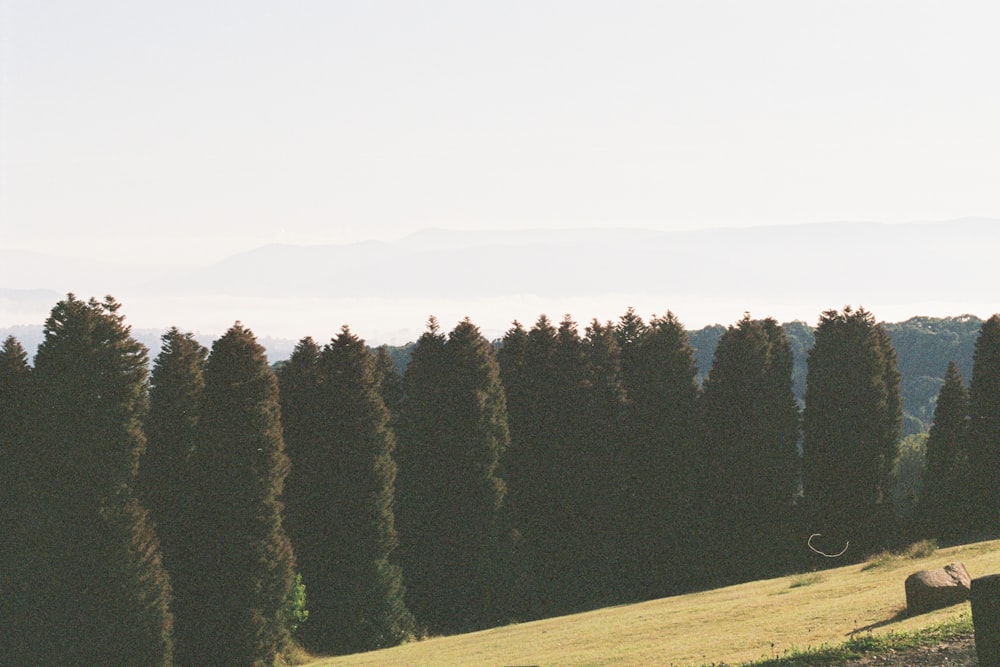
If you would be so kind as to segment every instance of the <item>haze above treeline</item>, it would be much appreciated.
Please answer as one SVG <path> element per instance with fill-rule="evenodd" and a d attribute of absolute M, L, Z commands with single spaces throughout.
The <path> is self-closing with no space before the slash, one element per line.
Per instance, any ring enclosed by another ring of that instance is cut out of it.
<path fill-rule="evenodd" d="M 69 291 L 83 297 L 113 294 L 122 302 L 128 322 L 137 330 L 175 326 L 211 337 L 240 319 L 263 339 L 331 338 L 345 323 L 371 344 L 401 345 L 416 339 L 432 314 L 447 327 L 468 315 L 491 338 L 497 338 L 516 320 L 529 324 L 544 313 L 556 319 L 569 312 L 582 326 L 592 319 L 615 320 L 630 306 L 643 316 L 673 311 L 689 329 L 736 322 L 743 314 L 814 324 L 822 311 L 850 304 L 864 306 L 882 321 L 901 321 L 917 315 L 987 317 L 1000 309 L 995 288 L 995 249 L 1000 246 L 1000 219 L 966 218 L 952 221 L 900 223 L 829 223 L 668 232 L 643 229 L 574 229 L 479 231 L 423 230 L 392 242 L 375 241 L 338 245 L 267 245 L 206 264 L 187 263 L 184 257 L 169 265 L 147 265 L 143 256 L 124 256 L 116 263 L 6 249 L 0 251 L 0 328 L 42 324 L 49 308 Z M 272 341 L 268 348 L 277 360 L 291 348 Z"/>

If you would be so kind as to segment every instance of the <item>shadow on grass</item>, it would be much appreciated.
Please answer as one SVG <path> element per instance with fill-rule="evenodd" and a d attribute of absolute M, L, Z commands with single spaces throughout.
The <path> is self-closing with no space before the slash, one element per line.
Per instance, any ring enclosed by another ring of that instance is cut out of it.
<path fill-rule="evenodd" d="M 911 617 L 905 606 L 897 611 L 894 615 L 887 619 L 873 623 L 863 627 L 853 629 L 847 636 L 852 637 L 858 634 L 869 632 L 886 627 Z"/>

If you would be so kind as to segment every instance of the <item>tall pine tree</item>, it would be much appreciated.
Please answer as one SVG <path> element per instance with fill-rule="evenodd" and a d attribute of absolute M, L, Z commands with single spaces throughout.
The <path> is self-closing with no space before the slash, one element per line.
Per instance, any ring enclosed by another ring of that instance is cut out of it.
<path fill-rule="evenodd" d="M 213 344 L 205 371 L 205 387 L 192 460 L 195 479 L 191 529 L 201 548 L 192 589 L 201 602 L 194 619 L 197 632 L 191 647 L 199 665 L 271 665 L 289 640 L 288 598 L 293 582 L 293 553 L 282 525 L 280 496 L 289 465 L 282 436 L 277 381 L 267 362 L 265 353 L 250 330 L 237 323 Z"/>
<path fill-rule="evenodd" d="M 713 364 L 704 384 L 701 400 L 702 436 L 701 454 L 709 460 L 709 475 L 706 479 L 711 511 L 708 524 L 713 545 L 711 559 L 723 581 L 750 580 L 776 574 L 789 564 L 789 544 L 793 535 L 792 513 L 798 478 L 798 408 L 792 392 L 792 357 L 789 344 L 777 322 L 773 319 L 753 320 L 747 315 L 737 324 L 728 328 L 719 341 Z"/>
<path fill-rule="evenodd" d="M 189 653 L 190 637 L 196 632 L 190 625 L 201 602 L 190 589 L 201 545 L 191 539 L 191 499 L 195 497 L 196 489 L 192 488 L 191 456 L 204 386 L 203 376 L 208 350 L 189 333 L 182 333 L 174 326 L 161 337 L 161 350 L 154 362 L 151 376 L 150 405 L 145 423 L 148 445 L 140 463 L 138 490 L 154 521 L 161 541 L 165 564 L 170 574 L 174 593 L 172 608 L 176 617 L 176 659 L 179 664 L 198 664 L 197 657 Z"/>
<path fill-rule="evenodd" d="M 521 617 L 531 618 L 554 615 L 571 609 L 575 605 L 567 599 L 567 582 L 571 577 L 565 563 L 578 554 L 566 541 L 573 528 L 564 518 L 569 506 L 567 485 L 563 483 L 568 473 L 561 466 L 563 443 L 569 440 L 579 405 L 570 398 L 583 373 L 582 356 L 577 359 L 581 363 L 572 367 L 566 363 L 568 355 L 558 358 L 561 345 L 558 331 L 546 315 L 542 315 L 528 332 L 517 322 L 505 335 L 499 357 L 509 409 L 508 415 L 512 442 L 505 468 L 509 492 L 510 521 L 523 540 L 520 550 L 524 571 L 521 587 L 523 594 L 515 611 Z M 564 330 L 563 341 L 580 352 L 580 345 L 571 332 Z M 576 381 L 565 380 L 566 373 L 576 373 Z"/>
<path fill-rule="evenodd" d="M 317 449 L 306 457 L 313 468 L 310 475 L 316 490 L 308 509 L 311 524 L 295 545 L 300 568 L 309 590 L 310 618 L 302 633 L 308 645 L 320 651 L 343 653 L 371 650 L 399 644 L 414 628 L 413 619 L 404 604 L 400 567 L 389 560 L 398 543 L 394 525 L 395 463 L 393 457 L 395 439 L 389 425 L 389 415 L 380 393 L 375 356 L 346 328 L 324 348 L 318 361 L 319 380 L 314 407 L 321 416 L 318 431 L 305 443 Z"/>
<path fill-rule="evenodd" d="M 968 450 L 974 476 L 972 480 L 973 494 L 978 508 L 977 521 L 979 531 L 993 533 L 1000 519 L 1000 493 L 994 475 L 1000 467 L 1000 314 L 996 314 L 983 323 L 975 345 L 972 374 L 969 389 L 969 417 Z"/>
<path fill-rule="evenodd" d="M 13 603 L 14 599 L 28 600 L 31 592 L 23 589 L 25 568 L 30 567 L 30 553 L 25 549 L 32 527 L 23 521 L 26 509 L 23 504 L 27 490 L 21 480 L 25 464 L 25 429 L 28 423 L 28 414 L 32 375 L 26 351 L 15 337 L 9 336 L 0 348 L 0 526 L 4 527 L 4 538 L 0 540 L 0 617 L 6 624 L 6 648 L 0 650 L 0 664 L 16 664 L 12 657 L 26 655 L 28 642 L 26 628 L 21 626 L 22 612 Z"/>
<path fill-rule="evenodd" d="M 968 393 L 957 365 L 950 361 L 937 400 L 933 422 L 928 436 L 926 448 L 926 462 L 918 505 L 920 528 L 926 536 L 953 539 L 961 536 L 972 528 L 968 519 L 976 513 L 969 500 L 968 493 L 969 462 L 966 444 L 969 403 Z"/>
<path fill-rule="evenodd" d="M 847 307 L 841 312 L 832 310 L 823 313 L 815 333 L 815 344 L 809 355 L 806 398 L 803 422 L 803 485 L 811 515 L 811 530 L 842 545 L 849 541 L 855 554 L 861 556 L 887 544 L 894 534 L 894 517 L 890 487 L 901 431 L 902 412 L 896 356 L 886 331 L 867 310 Z"/>
<path fill-rule="evenodd" d="M 697 386 L 694 353 L 681 322 L 672 312 L 651 319 L 648 325 L 641 325 L 631 311 L 618 323 L 619 338 L 622 342 L 623 378 L 628 398 L 627 429 L 622 453 L 623 487 L 627 508 L 621 525 L 622 575 L 630 599 L 648 599 L 678 592 L 697 583 L 701 562 L 697 538 L 699 495 L 702 491 L 700 454 L 696 449 Z"/>
<path fill-rule="evenodd" d="M 419 623 L 436 632 L 452 632 L 495 625 L 503 616 L 497 596 L 502 576 L 498 571 L 500 518 L 506 488 L 498 475 L 499 462 L 509 442 L 506 405 L 494 349 L 475 326 L 466 318 L 445 338 L 432 318 L 428 330 L 419 338 L 404 378 L 404 398 L 399 421 L 399 514 L 400 549 L 409 604 Z"/>
<path fill-rule="evenodd" d="M 623 497 L 620 481 L 624 478 L 625 463 L 622 451 L 626 429 L 626 395 L 622 377 L 621 354 L 615 326 L 610 322 L 602 323 L 594 319 L 585 331 L 584 342 L 585 357 L 584 402 L 582 416 L 585 421 L 581 454 L 586 458 L 585 475 L 580 479 L 587 522 L 581 527 L 587 536 L 587 549 L 582 560 L 585 565 L 583 581 L 588 582 L 592 593 L 588 604 L 596 607 L 620 602 L 628 597 L 621 574 L 621 537 L 618 531 L 627 507 L 627 499 Z"/>
<path fill-rule="evenodd" d="M 157 541 L 146 511 L 136 501 L 133 488 L 139 457 L 146 443 L 140 422 L 147 405 L 147 350 L 132 338 L 114 298 L 84 302 L 71 295 L 52 308 L 36 358 L 32 396 L 30 446 L 22 456 L 25 522 L 33 528 L 19 548 L 31 556 L 14 601 L 23 622 L 21 642 L 13 642 L 29 653 L 10 657 L 7 664 L 88 664 L 165 665 L 172 664 L 172 616 L 168 608 L 170 588 Z M 18 592 L 30 597 L 17 601 Z"/>
<path fill-rule="evenodd" d="M 499 357 L 508 400 L 512 442 L 507 462 L 511 524 L 520 538 L 518 550 L 521 561 L 519 617 L 536 617 L 581 610 L 619 601 L 622 597 L 618 526 L 626 511 L 616 482 L 622 461 L 619 452 L 622 438 L 625 398 L 621 380 L 621 363 L 615 328 L 593 321 L 581 339 L 575 322 L 567 315 L 556 328 L 544 314 L 528 332 L 517 322 L 505 335 Z"/>
<path fill-rule="evenodd" d="M 285 528 L 300 561 L 300 548 L 305 546 L 318 526 L 315 516 L 315 508 L 323 503 L 328 494 L 323 485 L 322 473 L 329 464 L 328 454 L 323 447 L 326 418 L 324 411 L 324 398 L 321 392 L 320 365 L 321 348 L 312 337 L 305 337 L 297 343 L 288 361 L 277 370 L 284 440 L 291 466 L 285 481 L 282 499 L 285 506 Z M 312 584 L 306 579 L 307 586 Z"/>

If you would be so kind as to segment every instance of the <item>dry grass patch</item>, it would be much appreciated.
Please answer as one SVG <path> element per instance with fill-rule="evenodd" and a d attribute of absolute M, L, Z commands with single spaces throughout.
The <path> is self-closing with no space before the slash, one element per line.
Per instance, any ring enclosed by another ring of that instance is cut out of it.
<path fill-rule="evenodd" d="M 868 559 L 863 568 L 864 571 L 903 564 L 907 561 L 925 559 L 933 555 L 938 549 L 936 541 L 932 540 L 924 540 L 912 544 L 901 551 L 884 551 L 877 554 Z"/>
<path fill-rule="evenodd" d="M 399 667 L 479 665 L 501 667 L 506 665 L 615 666 L 734 664 L 780 656 L 811 647 L 840 645 L 852 637 L 910 633 L 951 620 L 968 611 L 968 603 L 907 619 L 903 581 L 912 572 L 962 560 L 973 577 L 1000 572 L 1000 541 L 937 550 L 923 556 L 900 558 L 875 569 L 859 564 L 826 571 L 743 584 L 722 589 L 509 626 L 459 636 L 435 638 L 377 652 L 319 660 L 310 667 L 347 667 L 370 666 Z"/>

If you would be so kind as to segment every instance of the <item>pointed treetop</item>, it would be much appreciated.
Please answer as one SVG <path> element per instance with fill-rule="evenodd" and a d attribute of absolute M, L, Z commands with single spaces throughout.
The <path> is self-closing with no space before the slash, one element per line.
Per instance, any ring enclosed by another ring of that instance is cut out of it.
<path fill-rule="evenodd" d="M 551 320 L 545 314 L 541 314 L 537 319 L 532 329 L 540 331 L 543 330 L 554 329 Z"/>
<path fill-rule="evenodd" d="M 9 335 L 4 341 L 0 350 L 0 355 L 6 359 L 14 361 L 20 364 L 27 365 L 28 354 L 18 339 L 14 335 Z"/>
<path fill-rule="evenodd" d="M 306 336 L 299 341 L 294 348 L 292 353 L 291 358 L 296 358 L 306 360 L 318 358 L 320 350 L 320 346 L 316 342 L 311 336 Z"/>
<path fill-rule="evenodd" d="M 474 324 L 467 315 L 464 319 L 459 322 L 449 335 L 449 339 L 453 339 L 457 337 L 465 336 L 474 337 L 481 337 L 481 331 L 478 326 Z"/>

